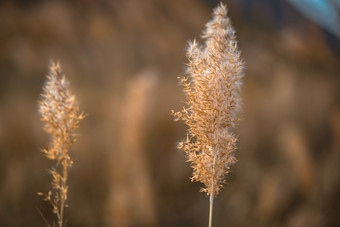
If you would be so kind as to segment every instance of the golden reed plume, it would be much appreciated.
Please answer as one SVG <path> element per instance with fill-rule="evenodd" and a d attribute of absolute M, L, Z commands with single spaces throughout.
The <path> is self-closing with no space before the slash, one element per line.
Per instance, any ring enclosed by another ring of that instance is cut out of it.
<path fill-rule="evenodd" d="M 48 148 L 43 150 L 43 152 L 48 159 L 55 160 L 56 164 L 50 171 L 52 178 L 52 190 L 45 195 L 45 200 L 49 201 L 53 207 L 53 213 L 57 216 L 59 226 L 63 227 L 64 209 L 66 206 L 68 187 L 67 183 L 69 170 L 73 163 L 73 162 L 69 155 L 69 148 L 76 140 L 76 135 L 73 131 L 78 128 L 79 123 L 84 117 L 84 113 L 79 113 L 79 106 L 75 99 L 75 96 L 70 93 L 69 89 L 69 85 L 61 69 L 59 62 L 57 63 L 51 62 L 49 73 L 47 77 L 47 81 L 43 89 L 42 99 L 39 103 L 39 111 L 41 115 L 41 121 L 45 122 L 44 128 L 46 132 L 52 135 L 52 139 Z"/>
<path fill-rule="evenodd" d="M 190 42 L 187 51 L 187 57 L 189 61 L 187 71 L 187 77 L 181 78 L 181 82 L 184 88 L 187 107 L 184 107 L 182 111 L 178 112 L 171 111 L 177 120 L 182 119 L 188 126 L 187 137 L 185 141 L 180 143 L 178 148 L 183 150 L 188 156 L 188 160 L 193 168 L 193 174 L 192 181 L 202 182 L 205 186 L 202 190 L 210 196 L 210 215 L 209 226 L 211 226 L 211 220 L 213 199 L 219 192 L 224 182 L 224 177 L 229 171 L 230 166 L 236 161 L 233 153 L 236 148 L 237 137 L 231 131 L 239 120 L 238 113 L 241 101 L 240 96 L 241 79 L 243 75 L 243 63 L 240 57 L 240 53 L 237 48 L 237 42 L 235 36 L 235 32 L 227 15 L 227 7 L 221 3 L 214 11 L 212 20 L 207 23 L 203 36 L 205 40 L 204 46 L 200 46 L 196 41 Z"/>

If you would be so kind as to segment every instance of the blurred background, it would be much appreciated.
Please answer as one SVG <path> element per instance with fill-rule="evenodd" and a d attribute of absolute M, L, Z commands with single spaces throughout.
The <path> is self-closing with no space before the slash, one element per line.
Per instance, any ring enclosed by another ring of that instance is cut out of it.
<path fill-rule="evenodd" d="M 52 163 L 43 156 L 41 149 L 47 146 L 50 137 L 43 131 L 38 112 L 38 101 L 48 68 L 49 59 L 59 60 L 83 111 L 89 115 L 80 124 L 78 141 L 70 150 L 75 163 L 69 175 L 69 207 L 66 211 L 67 226 L 208 226 L 209 197 L 198 191 L 202 185 L 190 182 L 191 169 L 183 152 L 177 150 L 175 145 L 185 137 L 186 126 L 181 122 L 174 122 L 169 112 L 183 107 L 184 96 L 177 77 L 183 75 L 186 63 L 185 50 L 188 40 L 199 38 L 218 1 L 190 0 L 49 0 L 1 0 L 0 5 L 0 226 L 45 226 L 41 213 L 53 227 L 54 218 L 50 205 L 36 194 L 49 191 L 51 178 L 48 171 Z M 278 226 L 299 227 L 340 226 L 340 72 L 339 1 L 248 0 L 226 1 L 246 66 L 243 89 L 244 105 L 241 122 L 236 132 L 239 136 L 239 148 L 236 154 L 238 161 L 227 178 L 228 183 L 215 200 L 213 226 Z"/>

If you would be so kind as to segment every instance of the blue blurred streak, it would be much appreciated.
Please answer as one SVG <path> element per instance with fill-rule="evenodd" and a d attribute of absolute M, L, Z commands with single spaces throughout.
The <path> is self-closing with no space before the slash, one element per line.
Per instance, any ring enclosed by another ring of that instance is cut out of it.
<path fill-rule="evenodd" d="M 296 8 L 300 12 L 306 17 L 313 21 L 334 35 L 340 38 L 340 19 L 337 7 L 338 5 L 340 8 L 340 0 L 288 0 L 288 2 Z"/>
<path fill-rule="evenodd" d="M 334 3 L 339 7 L 340 7 L 340 0 L 333 0 Z"/>

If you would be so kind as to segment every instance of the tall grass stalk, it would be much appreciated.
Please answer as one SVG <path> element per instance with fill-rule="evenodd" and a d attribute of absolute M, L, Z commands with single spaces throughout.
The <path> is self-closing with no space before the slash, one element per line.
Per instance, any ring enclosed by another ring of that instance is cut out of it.
<path fill-rule="evenodd" d="M 187 51 L 188 65 L 187 72 L 187 76 L 181 78 L 181 82 L 184 88 L 187 106 L 180 112 L 172 112 L 176 120 L 182 119 L 188 126 L 186 140 L 178 144 L 178 148 L 183 150 L 188 156 L 188 160 L 191 164 L 193 171 L 192 181 L 202 182 L 205 186 L 201 191 L 206 192 L 210 198 L 209 221 L 209 226 L 212 226 L 212 222 L 213 200 L 218 194 L 221 188 L 225 182 L 224 177 L 229 171 L 231 166 L 236 160 L 232 153 L 236 150 L 237 137 L 231 132 L 239 120 L 238 113 L 241 105 L 240 90 L 244 67 L 237 46 L 237 42 L 235 36 L 235 32 L 227 15 L 227 7 L 221 3 L 213 12 L 213 17 L 211 21 L 207 23 L 206 28 L 202 36 L 205 42 L 203 46 L 199 45 L 196 41 L 190 42 Z"/>
<path fill-rule="evenodd" d="M 47 149 L 43 149 L 43 152 L 48 159 L 56 161 L 56 165 L 49 170 L 52 176 L 52 189 L 45 195 L 45 200 L 50 202 L 53 208 L 53 213 L 57 216 L 59 227 L 63 227 L 64 223 L 64 210 L 67 206 L 66 201 L 67 201 L 68 185 L 67 183 L 69 170 L 74 163 L 69 154 L 69 148 L 76 140 L 76 135 L 73 131 L 78 128 L 79 123 L 84 117 L 84 113 L 79 113 L 79 106 L 75 99 L 75 96 L 70 93 L 69 89 L 69 85 L 61 69 L 59 62 L 57 63 L 51 62 L 49 73 L 47 77 L 47 81 L 44 87 L 39 104 L 39 111 L 41 115 L 41 119 L 45 124 L 44 128 L 47 133 L 51 134 L 52 138 L 51 142 Z M 41 192 L 37 194 L 43 195 Z"/>
<path fill-rule="evenodd" d="M 158 74 L 152 70 L 145 70 L 135 75 L 127 84 L 125 94 L 121 104 L 119 114 L 116 114 L 115 118 L 119 117 L 119 122 L 120 132 L 118 144 L 120 149 L 112 153 L 110 176 L 110 190 L 107 201 L 107 213 L 106 225 L 123 227 L 132 226 L 157 226 L 154 192 L 152 184 L 152 179 L 150 176 L 149 165 L 145 148 L 145 140 L 149 127 L 148 122 L 155 100 L 154 95 L 159 84 L 158 78 Z"/>

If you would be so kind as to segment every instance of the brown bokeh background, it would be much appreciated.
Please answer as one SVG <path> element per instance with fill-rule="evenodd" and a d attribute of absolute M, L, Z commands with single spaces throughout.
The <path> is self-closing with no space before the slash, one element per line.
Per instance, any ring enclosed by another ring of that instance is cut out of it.
<path fill-rule="evenodd" d="M 39 150 L 49 143 L 49 136 L 43 131 L 38 112 L 38 101 L 48 68 L 49 59 L 59 59 L 84 112 L 89 115 L 80 123 L 78 142 L 72 147 L 71 154 L 75 162 L 69 177 L 69 206 L 66 210 L 67 226 L 207 226 L 209 202 L 207 195 L 198 192 L 202 185 L 190 182 L 191 170 L 184 154 L 176 149 L 176 143 L 184 138 L 186 127 L 182 122 L 174 122 L 169 111 L 182 108 L 184 97 L 176 76 L 183 75 L 186 61 L 185 50 L 188 40 L 198 38 L 218 1 L 188 0 L 81 0 L 74 1 L 9 0 L 0 2 L 0 226 L 45 226 L 41 213 L 52 226 L 55 219 L 48 204 L 36 192 L 47 192 L 50 187 L 48 170 L 52 164 Z M 228 183 L 215 201 L 213 226 L 280 226 L 299 227 L 340 226 L 340 65 L 339 40 L 302 16 L 284 1 L 262 0 L 253 5 L 248 1 L 231 1 L 227 2 L 246 65 L 243 90 L 244 104 L 243 119 L 236 132 L 239 136 L 239 149 L 236 154 L 238 161 L 227 178 Z"/>

